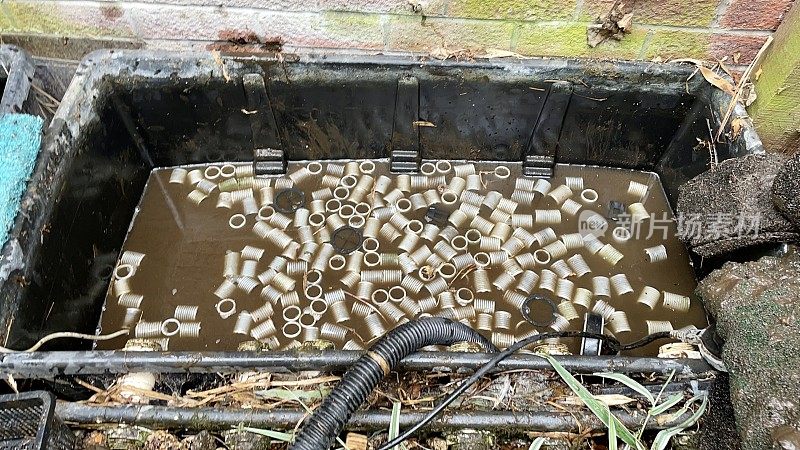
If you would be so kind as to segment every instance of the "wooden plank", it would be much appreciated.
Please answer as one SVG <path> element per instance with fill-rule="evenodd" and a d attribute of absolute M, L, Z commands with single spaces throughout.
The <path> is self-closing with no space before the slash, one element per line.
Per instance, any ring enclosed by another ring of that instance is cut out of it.
<path fill-rule="evenodd" d="M 789 12 L 775 34 L 775 40 L 760 66 L 755 72 L 760 75 L 755 83 L 758 97 L 748 110 L 767 151 L 787 152 L 791 153 L 800 150 L 800 6 L 795 5 Z"/>

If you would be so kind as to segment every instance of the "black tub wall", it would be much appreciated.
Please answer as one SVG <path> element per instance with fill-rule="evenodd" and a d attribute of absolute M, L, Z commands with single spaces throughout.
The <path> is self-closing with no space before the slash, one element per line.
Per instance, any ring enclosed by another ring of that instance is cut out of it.
<path fill-rule="evenodd" d="M 247 154 L 245 148 L 252 148 L 249 122 L 241 118 L 243 95 L 241 87 L 216 80 L 210 83 L 144 83 L 140 80 L 124 86 L 109 81 L 97 88 L 99 94 L 94 101 L 98 113 L 96 118 L 85 125 L 68 156 L 60 158 L 63 171 L 42 236 L 41 246 L 24 282 L 12 295 L 21 306 L 11 320 L 6 347 L 27 348 L 42 336 L 57 331 L 93 332 L 98 320 L 108 285 L 109 278 L 149 173 L 153 167 L 202 162 L 243 159 Z M 144 145 L 138 145 L 120 116 L 129 110 Z M 72 348 L 73 343 L 55 344 L 55 348 Z M 117 109 L 113 96 L 124 106 Z"/>
<path fill-rule="evenodd" d="M 118 253 L 120 237 L 125 233 L 149 169 L 143 162 L 128 137 L 118 132 L 123 128 L 116 116 L 109 111 L 110 105 L 105 104 L 100 115 L 103 121 L 93 124 L 78 143 L 74 157 L 63 159 L 65 175 L 54 196 L 53 208 L 47 221 L 43 226 L 42 245 L 25 282 L 26 287 L 19 292 L 19 309 L 13 319 L 11 331 L 7 339 L 7 347 L 20 348 L 29 346 L 43 334 L 64 330 L 90 331 L 99 314 L 99 299 L 104 296 L 110 275 Z"/>
<path fill-rule="evenodd" d="M 650 70 L 642 65 L 623 65 L 612 73 L 595 73 L 583 64 L 532 62 L 513 69 L 446 63 L 428 65 L 372 63 L 344 64 L 321 62 L 278 65 L 271 61 L 231 63 L 223 73 L 209 59 L 117 57 L 112 60 L 97 59 L 85 67 L 102 73 L 76 79 L 62 108 L 80 119 L 79 124 L 54 123 L 48 145 L 56 150 L 48 167 L 60 167 L 51 181 L 54 193 L 43 210 L 41 248 L 33 245 L 24 283 L 3 287 L 4 323 L 11 329 L 6 346 L 22 349 L 49 332 L 68 330 L 90 332 L 95 329 L 106 291 L 111 267 L 115 262 L 150 170 L 154 167 L 214 161 L 251 161 L 253 144 L 251 119 L 241 79 L 244 73 L 264 73 L 277 133 L 290 159 L 373 158 L 389 156 L 398 77 L 413 75 L 419 79 L 420 119 L 436 123 L 436 128 L 421 128 L 420 140 L 423 157 L 519 161 L 543 102 L 550 79 L 570 79 L 576 87 L 559 141 L 559 161 L 654 170 L 664 154 L 683 154 L 699 121 L 705 127 L 703 99 L 696 94 L 710 88 L 703 83 L 685 84 L 686 70 Z M 51 348 L 75 348 L 76 343 L 61 343 Z M 702 170 L 701 165 L 691 165 L 690 170 Z"/>

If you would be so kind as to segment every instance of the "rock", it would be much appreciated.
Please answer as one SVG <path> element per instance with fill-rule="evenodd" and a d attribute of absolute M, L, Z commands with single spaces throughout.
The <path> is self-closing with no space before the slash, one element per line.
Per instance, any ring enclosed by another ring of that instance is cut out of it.
<path fill-rule="evenodd" d="M 181 443 L 189 450 L 216 450 L 217 447 L 215 438 L 207 431 L 204 430 L 195 435 L 185 438 Z"/>
<path fill-rule="evenodd" d="M 774 180 L 772 188 L 772 200 L 779 211 L 793 222 L 795 226 L 800 227 L 800 152 L 791 157 L 786 163 L 778 172 Z"/>
<path fill-rule="evenodd" d="M 182 444 L 180 440 L 174 435 L 166 431 L 159 430 L 154 432 L 148 436 L 144 443 L 143 450 L 187 450 L 186 446 Z"/>
<path fill-rule="evenodd" d="M 84 450 L 108 450 L 108 440 L 106 436 L 103 432 L 99 431 L 92 431 L 85 434 L 83 438 L 79 447 Z"/>
<path fill-rule="evenodd" d="M 755 262 L 739 263 L 728 262 L 720 269 L 713 272 L 699 284 L 697 291 L 710 314 L 715 317 L 719 334 L 724 339 L 723 358 L 730 375 L 731 397 L 743 450 L 757 450 L 773 448 L 773 437 L 776 432 L 781 436 L 793 436 L 779 431 L 787 428 L 800 429 L 800 255 L 792 254 L 782 257 L 765 257 Z"/>
<path fill-rule="evenodd" d="M 267 450 L 271 447 L 271 442 L 270 438 L 256 434 L 248 432 L 236 430 L 229 430 L 222 433 L 226 446 L 231 450 Z"/>
<path fill-rule="evenodd" d="M 779 154 L 755 154 L 724 161 L 714 168 L 697 176 L 680 187 L 677 205 L 679 223 L 683 222 L 682 238 L 693 251 L 704 257 L 717 256 L 743 248 L 763 243 L 797 241 L 800 237 L 792 222 L 781 214 L 775 207 L 772 200 L 771 186 L 786 157 Z M 692 219 L 702 226 L 692 228 L 686 224 Z"/>

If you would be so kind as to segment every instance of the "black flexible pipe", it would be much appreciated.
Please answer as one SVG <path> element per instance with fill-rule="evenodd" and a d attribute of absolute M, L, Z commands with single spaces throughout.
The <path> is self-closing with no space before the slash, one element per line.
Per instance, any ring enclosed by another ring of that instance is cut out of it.
<path fill-rule="evenodd" d="M 425 418 L 382 446 L 379 450 L 391 450 L 429 423 L 472 385 L 489 372 L 501 361 L 519 350 L 540 340 L 551 338 L 593 338 L 603 340 L 613 352 L 641 347 L 659 339 L 671 337 L 669 332 L 663 332 L 655 333 L 629 344 L 622 344 L 616 339 L 610 336 L 594 333 L 578 331 L 562 331 L 558 332 L 543 333 L 531 336 L 515 343 L 501 352 L 494 355 L 493 358 L 466 380 L 460 383 L 458 387 L 426 414 Z"/>
<path fill-rule="evenodd" d="M 448 345 L 465 341 L 479 343 L 486 352 L 498 352 L 497 348 L 484 337 L 464 324 L 447 319 L 431 317 L 417 320 L 401 325 L 376 342 L 367 354 L 362 357 L 343 375 L 341 380 L 319 407 L 306 421 L 290 449 L 295 450 L 327 450 L 342 431 L 349 418 L 363 403 L 385 375 L 398 364 L 401 359 L 423 347 L 431 345 Z"/>

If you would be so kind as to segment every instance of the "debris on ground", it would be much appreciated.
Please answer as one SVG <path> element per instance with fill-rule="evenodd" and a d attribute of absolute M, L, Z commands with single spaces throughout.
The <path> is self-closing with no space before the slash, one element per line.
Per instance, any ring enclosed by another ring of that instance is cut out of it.
<path fill-rule="evenodd" d="M 710 314 L 716 318 L 717 330 L 724 340 L 723 359 L 730 375 L 731 396 L 743 450 L 752 450 L 772 448 L 795 449 L 800 441 L 800 329 L 800 279 L 796 276 L 800 271 L 800 254 L 792 254 L 782 257 L 766 257 L 754 262 L 738 263 L 728 262 L 720 269 L 713 272 L 700 283 L 697 292 Z"/>
<path fill-rule="evenodd" d="M 280 36 L 260 36 L 252 30 L 223 29 L 218 34 L 218 40 L 213 42 L 207 46 L 207 50 L 231 53 L 265 52 L 269 53 L 276 52 L 281 52 L 284 44 L 284 39 Z"/>
<path fill-rule="evenodd" d="M 142 450 L 183 450 L 187 449 L 187 446 L 182 444 L 180 440 L 174 435 L 168 432 L 159 430 L 154 432 L 147 437 Z"/>
<path fill-rule="evenodd" d="M 589 25 L 587 31 L 587 41 L 589 46 L 593 48 L 597 46 L 608 39 L 613 39 L 618 41 L 623 39 L 625 34 L 630 32 L 633 16 L 627 5 L 619 0 L 617 0 L 608 13 L 598 17 L 594 23 Z"/>

